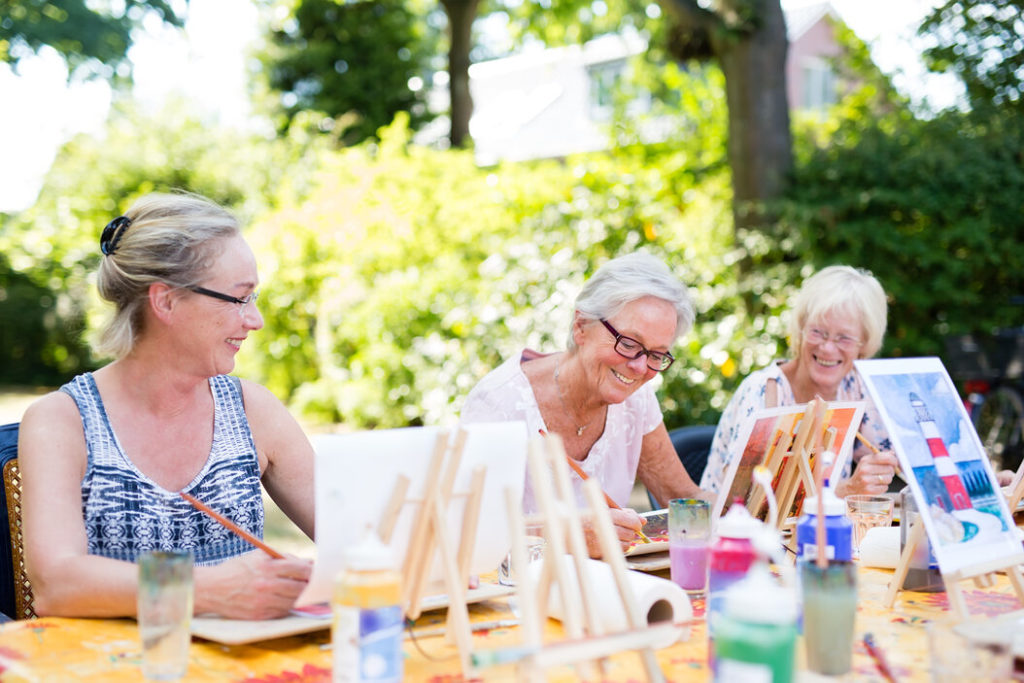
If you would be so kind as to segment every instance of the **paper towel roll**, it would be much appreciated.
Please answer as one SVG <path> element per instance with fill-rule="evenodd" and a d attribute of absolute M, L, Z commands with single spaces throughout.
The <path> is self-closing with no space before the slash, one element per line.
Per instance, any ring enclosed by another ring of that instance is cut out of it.
<path fill-rule="evenodd" d="M 647 625 L 667 622 L 678 623 L 688 621 L 693 614 L 687 593 L 672 581 L 655 576 L 627 569 L 626 574 L 634 596 Z M 599 621 L 608 634 L 627 630 L 628 622 L 624 606 L 611 567 L 604 561 L 589 559 L 584 564 L 585 574 L 596 598 Z M 549 616 L 562 621 L 565 614 L 557 579 L 554 573 L 549 605 L 547 609 Z M 573 600 L 579 600 L 581 595 L 572 556 L 567 555 L 561 558 L 568 574 L 569 594 Z M 671 633 L 659 642 L 653 642 L 652 647 L 659 649 L 689 638 L 689 625 Z M 535 583 L 539 578 L 543 563 L 554 558 L 546 557 L 531 564 L 528 571 Z"/>
<path fill-rule="evenodd" d="M 860 544 L 860 565 L 866 566 L 895 569 L 898 563 L 900 552 L 900 527 L 875 527 L 867 530 Z"/>

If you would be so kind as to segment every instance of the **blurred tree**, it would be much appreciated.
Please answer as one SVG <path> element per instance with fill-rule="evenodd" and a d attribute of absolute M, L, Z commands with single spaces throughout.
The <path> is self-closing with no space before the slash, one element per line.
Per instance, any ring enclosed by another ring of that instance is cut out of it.
<path fill-rule="evenodd" d="M 66 379 L 63 373 L 69 359 L 66 349 L 75 347 L 75 338 L 80 329 L 62 326 L 56 297 L 46 288 L 33 281 L 27 276 L 12 269 L 6 257 L 0 253 L 0 381 L 7 383 L 43 386 L 52 386 Z"/>
<path fill-rule="evenodd" d="M 131 31 L 141 27 L 145 17 L 154 14 L 167 23 L 179 27 L 183 26 L 183 18 L 174 7 L 176 3 L 165 0 L 123 0 L 118 3 L 97 3 L 86 0 L 0 0 L 0 60 L 16 66 L 21 59 L 37 52 L 45 46 L 51 47 L 64 57 L 69 67 L 69 76 L 78 75 L 111 77 L 130 67 L 125 57 L 132 42 Z"/>
<path fill-rule="evenodd" d="M 470 55 L 472 47 L 472 28 L 481 0 L 440 0 L 448 19 L 449 50 L 448 55 L 448 65 L 451 121 L 450 142 L 453 147 L 462 147 L 469 140 L 469 124 L 473 108 L 469 82 Z"/>
<path fill-rule="evenodd" d="M 97 242 L 103 226 L 141 194 L 152 191 L 188 190 L 201 193 L 233 209 L 244 223 L 266 208 L 270 196 L 283 198 L 302 193 L 312 171 L 320 137 L 311 136 L 269 141 L 255 135 L 219 128 L 190 114 L 187 102 L 171 102 L 158 117 L 142 114 L 128 105 L 115 107 L 101 136 L 79 135 L 61 149 L 45 180 L 36 204 L 24 212 L 3 218 L 0 241 L 0 307 L 17 304 L 24 321 L 3 329 L 24 332 L 21 372 L 43 373 L 62 381 L 96 363 L 81 332 L 88 327 L 95 328 L 102 318 L 91 280 L 100 256 Z M 41 318 L 47 338 L 41 343 L 36 341 L 38 332 L 32 317 Z M 16 275 L 7 280 L 2 268 L 8 260 Z M 5 366 L 0 366 L 0 380 L 9 379 Z"/>
<path fill-rule="evenodd" d="M 780 0 L 658 0 L 669 16 L 667 22 L 661 20 L 661 9 L 649 0 L 611 0 L 596 3 L 591 0 L 562 0 L 556 3 L 536 0 L 518 3 L 512 13 L 521 23 L 521 30 L 537 33 L 548 43 L 583 41 L 599 33 L 631 26 L 648 31 L 653 48 L 685 64 L 716 60 L 725 77 L 728 112 L 728 159 L 733 179 L 733 217 L 736 230 L 761 227 L 766 221 L 765 205 L 783 196 L 793 169 L 792 139 L 786 93 L 785 63 L 788 43 Z"/>
<path fill-rule="evenodd" d="M 824 147 L 817 149 L 798 167 L 789 205 L 778 228 L 778 238 L 789 240 L 788 249 L 806 263 L 818 266 L 841 262 L 874 270 L 890 297 L 889 327 L 883 353 L 895 356 L 943 354 L 943 339 L 949 334 L 990 334 L 993 328 L 1020 326 L 1020 310 L 1010 299 L 1024 290 L 1024 253 L 1020 248 L 1024 224 L 1024 121 L 1019 116 L 991 117 L 981 123 L 969 113 L 947 111 L 928 121 L 908 116 L 846 119 Z"/>
<path fill-rule="evenodd" d="M 301 111 L 323 112 L 322 128 L 344 144 L 353 144 L 376 135 L 378 129 L 390 123 L 398 111 L 408 112 L 414 128 L 426 120 L 423 80 L 428 68 L 427 59 L 436 52 L 437 35 L 415 10 L 417 5 L 403 0 L 298 0 L 290 11 L 271 28 L 269 45 L 261 56 L 264 74 L 271 89 L 280 94 L 278 108 L 282 116 L 277 128 L 284 130 Z"/>
<path fill-rule="evenodd" d="M 345 132 L 338 137 L 350 144 L 375 135 L 379 127 L 390 123 L 396 111 L 407 111 L 414 130 L 426 120 L 425 96 L 434 57 L 440 54 L 444 42 L 437 27 L 447 20 L 447 70 L 450 101 L 450 145 L 459 148 L 468 142 L 472 102 L 469 86 L 469 70 L 473 40 L 472 29 L 480 7 L 480 0 L 441 0 L 436 6 L 426 0 L 298 0 L 271 32 L 271 47 L 262 55 L 271 88 L 281 92 L 286 123 L 299 111 L 318 110 L 333 118 L 342 117 Z M 409 87 L 413 79 L 419 79 L 418 88 Z"/>
<path fill-rule="evenodd" d="M 785 63 L 788 46 L 785 23 L 780 0 L 662 0 L 662 4 L 672 17 L 668 47 L 670 54 L 682 61 L 716 58 L 725 77 L 729 118 L 728 157 L 732 173 L 734 222 L 737 229 L 756 228 L 765 223 L 764 204 L 782 197 L 787 187 L 793 168 L 792 140 L 786 91 Z"/>
<path fill-rule="evenodd" d="M 1024 20 L 1022 14 L 1024 3 L 1019 0 L 946 0 L 932 11 L 922 23 L 919 33 L 933 40 L 933 45 L 924 51 L 924 57 L 929 68 L 938 72 L 953 72 L 964 82 L 971 108 L 1007 107 L 1020 112 L 1024 109 Z"/>

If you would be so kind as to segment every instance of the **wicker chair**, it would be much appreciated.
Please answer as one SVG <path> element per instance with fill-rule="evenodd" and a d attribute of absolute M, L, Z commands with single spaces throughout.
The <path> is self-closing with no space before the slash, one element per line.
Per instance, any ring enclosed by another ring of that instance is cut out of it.
<path fill-rule="evenodd" d="M 21 482 L 17 459 L 18 422 L 0 426 L 0 468 L 2 472 L 4 486 L 0 495 L 0 515 L 7 519 L 0 519 L 0 612 L 10 617 L 18 619 L 34 618 L 32 590 L 25 569 L 23 552 L 24 540 L 22 531 Z"/>

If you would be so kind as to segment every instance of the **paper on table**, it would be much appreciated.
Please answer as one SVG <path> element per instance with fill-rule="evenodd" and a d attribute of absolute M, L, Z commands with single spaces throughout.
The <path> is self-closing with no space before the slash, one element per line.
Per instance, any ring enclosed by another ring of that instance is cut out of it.
<path fill-rule="evenodd" d="M 648 625 L 665 622 L 679 623 L 687 621 L 693 616 L 688 596 L 683 589 L 669 580 L 635 571 L 627 571 L 626 576 L 639 607 Z M 604 561 L 589 559 L 584 564 L 587 578 L 597 597 L 598 617 L 606 630 L 611 633 L 624 631 L 628 622 L 620 594 L 611 567 Z M 556 582 L 552 587 L 551 600 L 547 610 L 554 619 L 562 620 L 565 613 L 559 588 Z M 689 638 L 689 625 L 669 633 L 664 640 L 651 644 L 656 650 Z M 579 596 L 580 592 L 572 556 L 567 555 L 562 558 L 569 578 L 569 595 Z M 528 571 L 536 581 L 539 577 L 545 559 L 531 563 Z"/>

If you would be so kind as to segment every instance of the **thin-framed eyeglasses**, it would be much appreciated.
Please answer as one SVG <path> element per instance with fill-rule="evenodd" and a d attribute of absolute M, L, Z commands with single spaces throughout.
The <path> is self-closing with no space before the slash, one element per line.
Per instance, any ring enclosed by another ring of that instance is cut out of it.
<path fill-rule="evenodd" d="M 192 292 L 223 301 L 240 305 L 238 309 L 240 317 L 244 317 L 246 308 L 248 305 L 256 302 L 259 296 L 259 290 L 256 290 L 244 297 L 237 297 L 200 286 L 195 286 L 187 288 Z"/>
<path fill-rule="evenodd" d="M 635 339 L 621 334 L 605 319 L 599 320 L 615 338 L 615 351 L 621 356 L 633 361 L 643 355 L 647 356 L 647 367 L 657 372 L 662 372 L 668 369 L 675 360 L 671 353 L 649 350 L 642 343 Z"/>
<path fill-rule="evenodd" d="M 808 341 L 814 344 L 824 344 L 830 341 L 837 347 L 845 351 L 851 351 L 860 347 L 863 343 L 860 339 L 846 335 L 831 335 L 827 332 L 816 327 L 811 326 L 806 329 L 806 337 Z"/>

